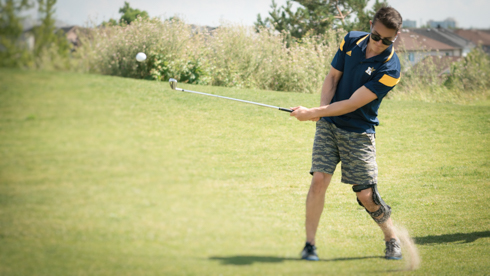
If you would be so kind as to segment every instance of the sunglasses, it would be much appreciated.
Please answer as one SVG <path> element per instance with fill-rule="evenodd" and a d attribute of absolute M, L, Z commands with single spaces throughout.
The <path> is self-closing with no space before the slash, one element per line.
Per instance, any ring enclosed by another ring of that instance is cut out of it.
<path fill-rule="evenodd" d="M 381 38 L 381 36 L 377 34 L 372 33 L 372 29 L 371 31 L 371 35 L 370 35 L 373 40 L 377 42 L 381 40 L 383 44 L 388 46 L 394 43 L 395 42 L 397 37 L 392 41 L 386 38 Z"/>

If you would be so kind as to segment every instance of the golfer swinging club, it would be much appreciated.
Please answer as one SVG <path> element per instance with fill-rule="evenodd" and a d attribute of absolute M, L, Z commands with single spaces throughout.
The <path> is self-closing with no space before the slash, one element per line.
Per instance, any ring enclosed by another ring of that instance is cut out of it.
<path fill-rule="evenodd" d="M 393 46 L 402 24 L 402 17 L 393 7 L 382 7 L 370 22 L 371 33 L 352 31 L 345 36 L 331 64 L 331 68 L 323 83 L 320 107 L 309 109 L 301 106 L 293 108 L 291 115 L 302 121 L 317 121 L 312 157 L 312 165 L 310 173 L 313 177 L 306 201 L 306 244 L 302 252 L 302 260 L 318 260 L 315 243 L 315 237 L 321 214 L 324 208 L 325 194 L 337 164 L 341 161 L 342 183 L 351 184 L 358 201 L 380 227 L 383 232 L 386 244 L 385 259 L 401 259 L 402 255 L 398 239 L 394 231 L 391 217 L 391 207 L 384 202 L 377 189 L 377 171 L 375 140 L 375 126 L 380 125 L 377 116 L 379 107 L 383 98 L 400 81 L 400 63 Z"/>

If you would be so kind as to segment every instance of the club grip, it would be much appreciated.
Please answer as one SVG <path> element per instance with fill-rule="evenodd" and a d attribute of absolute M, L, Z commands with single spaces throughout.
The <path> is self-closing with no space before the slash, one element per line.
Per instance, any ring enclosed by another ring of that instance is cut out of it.
<path fill-rule="evenodd" d="M 290 112 L 290 113 L 294 111 L 293 110 L 285 108 L 279 107 L 280 112 L 281 111 Z"/>

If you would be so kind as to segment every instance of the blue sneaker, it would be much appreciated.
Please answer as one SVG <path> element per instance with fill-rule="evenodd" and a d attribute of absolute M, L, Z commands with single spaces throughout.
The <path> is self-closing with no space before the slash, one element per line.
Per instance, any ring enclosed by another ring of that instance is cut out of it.
<path fill-rule="evenodd" d="M 401 248 L 397 240 L 395 239 L 391 239 L 390 241 L 384 242 L 386 243 L 385 256 L 386 259 L 397 260 L 403 259 L 402 258 L 402 253 Z"/>
<path fill-rule="evenodd" d="M 312 261 L 318 261 L 319 259 L 317 255 L 316 248 L 316 247 L 308 242 L 306 242 L 305 246 L 301 254 L 301 258 L 305 260 Z"/>

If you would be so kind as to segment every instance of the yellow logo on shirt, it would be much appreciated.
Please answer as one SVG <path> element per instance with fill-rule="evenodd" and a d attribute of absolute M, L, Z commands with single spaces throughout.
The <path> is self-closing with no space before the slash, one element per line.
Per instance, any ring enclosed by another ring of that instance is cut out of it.
<path fill-rule="evenodd" d="M 372 67 L 368 67 L 366 71 L 365 72 L 369 75 L 371 75 L 372 72 L 376 70 Z"/>
<path fill-rule="evenodd" d="M 351 56 L 352 51 L 350 51 L 346 53 L 347 55 Z"/>

